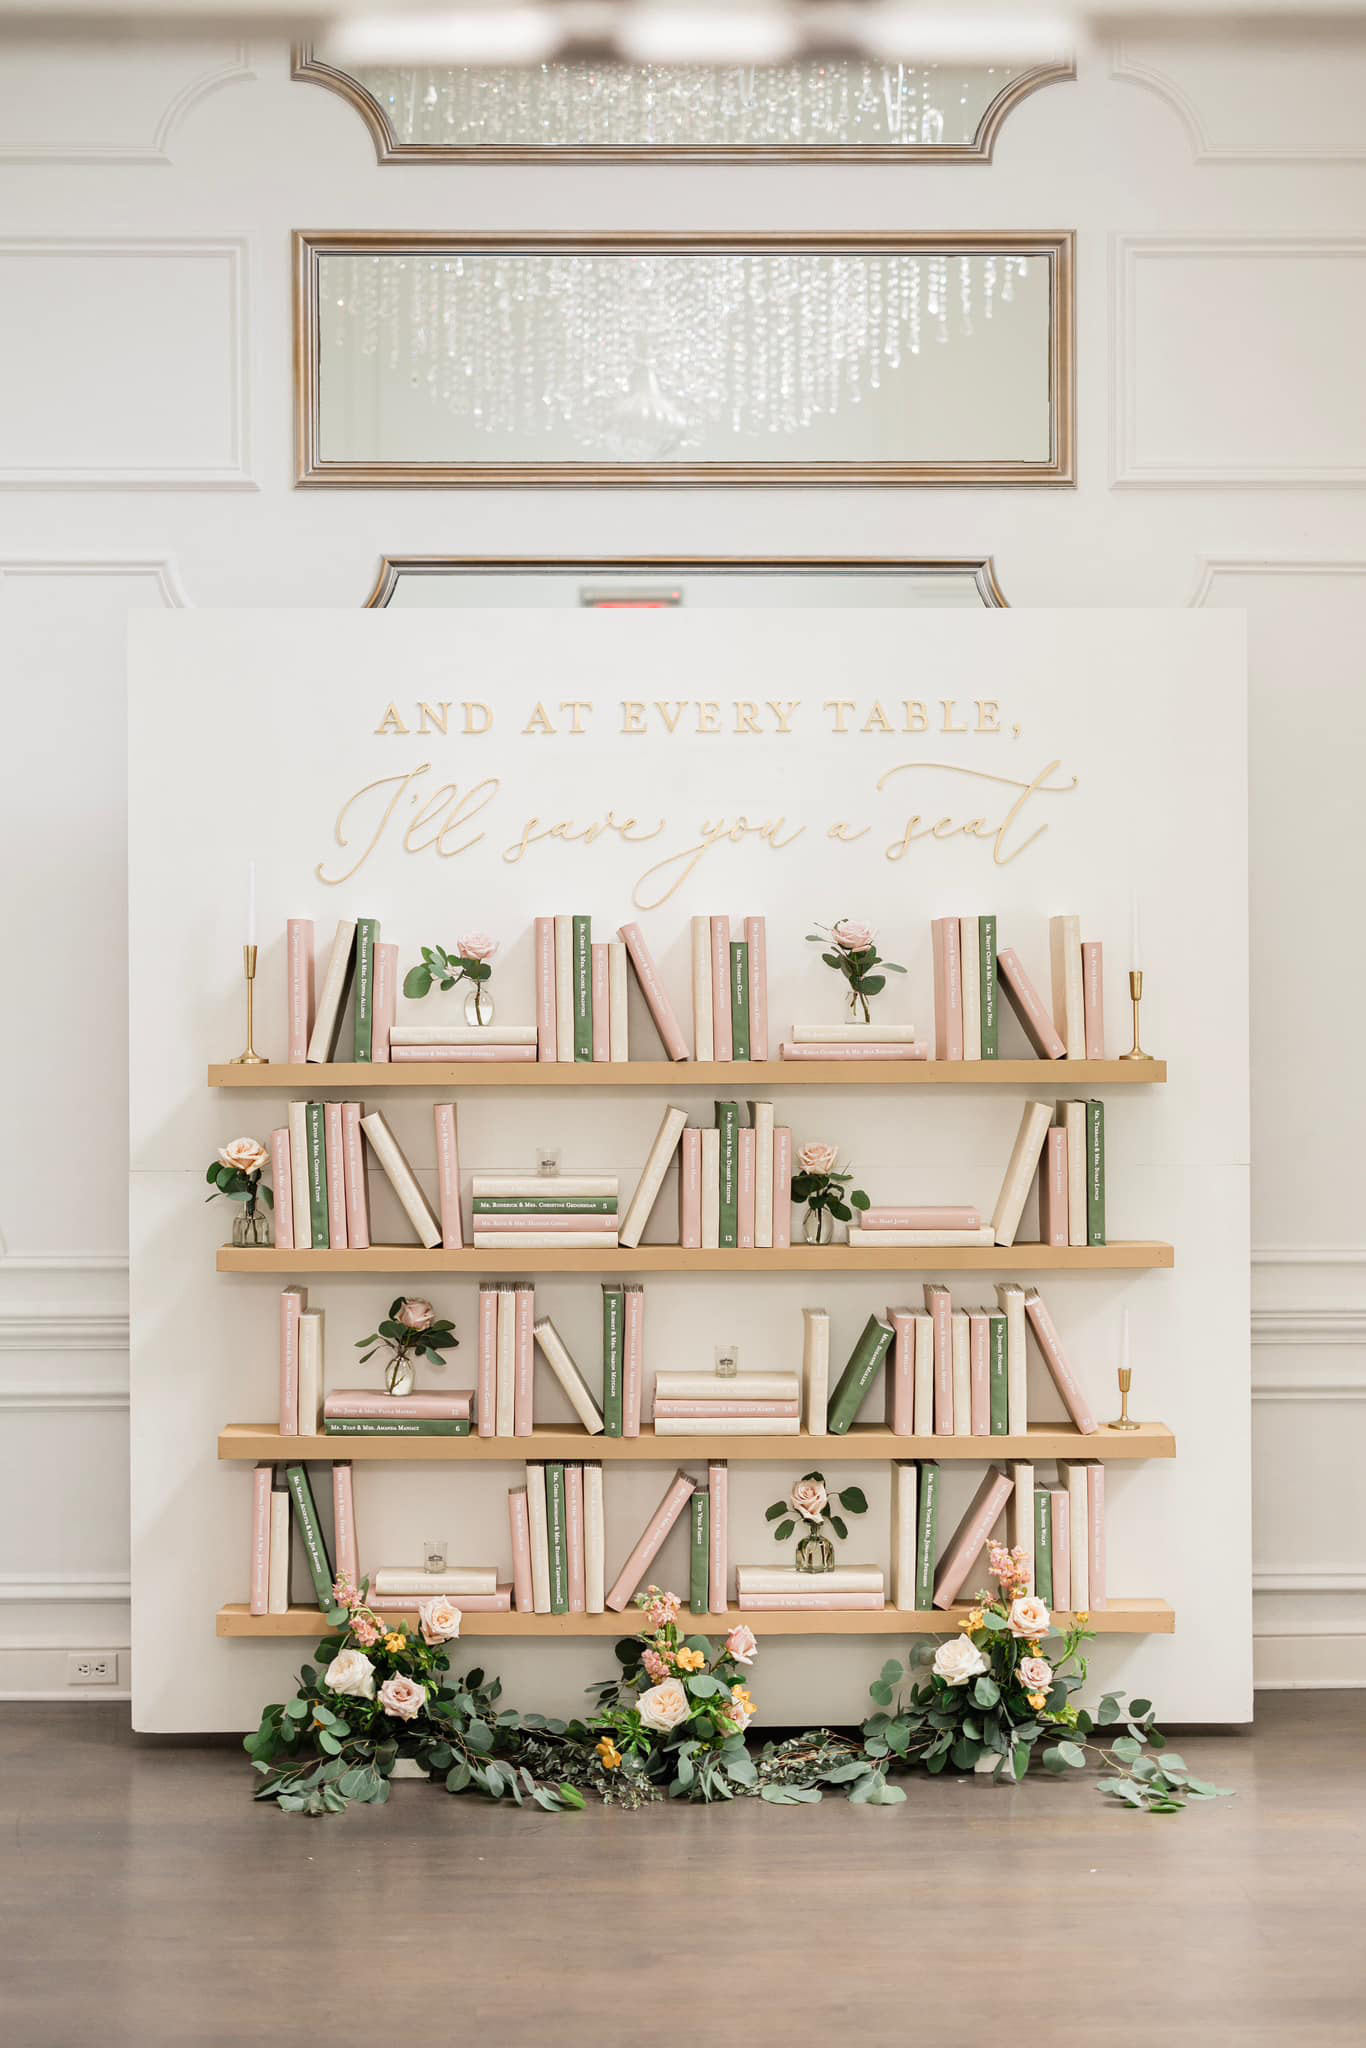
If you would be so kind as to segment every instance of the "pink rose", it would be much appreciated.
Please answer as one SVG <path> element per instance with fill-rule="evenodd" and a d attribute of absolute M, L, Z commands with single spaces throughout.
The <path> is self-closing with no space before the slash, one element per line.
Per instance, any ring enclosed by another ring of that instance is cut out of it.
<path fill-rule="evenodd" d="M 267 1162 L 269 1155 L 266 1149 L 256 1139 L 244 1137 L 233 1140 L 218 1151 L 218 1158 L 222 1164 L 245 1174 L 257 1173 Z"/>
<path fill-rule="evenodd" d="M 1012 1635 L 1018 1638 L 1036 1638 L 1049 1629 L 1051 1621 L 1050 1613 L 1045 1603 L 1035 1595 L 1022 1595 L 1014 1600 L 1009 1611 L 1009 1624 Z"/>
<path fill-rule="evenodd" d="M 647 1648 L 642 1654 L 642 1666 L 647 1676 L 656 1683 L 664 1680 L 669 1674 L 669 1666 L 663 1655 L 653 1648 Z"/>
<path fill-rule="evenodd" d="M 491 959 L 498 949 L 498 942 L 486 933 L 477 932 L 458 939 L 457 944 L 459 956 L 483 963 Z"/>
<path fill-rule="evenodd" d="M 810 1174 L 828 1174 L 834 1171 L 838 1161 L 838 1148 L 829 1144 L 812 1142 L 802 1147 L 798 1154 L 798 1162 L 803 1171 Z"/>
<path fill-rule="evenodd" d="M 758 1646 L 756 1637 L 748 1625 L 739 1625 L 726 1637 L 725 1650 L 733 1660 L 744 1665 L 752 1664 L 757 1653 Z"/>
<path fill-rule="evenodd" d="M 424 1641 L 430 1646 L 459 1638 L 462 1620 L 461 1610 L 448 1597 L 435 1597 L 419 1603 L 418 1612 L 421 1631 Z"/>
<path fill-rule="evenodd" d="M 805 1478 L 796 1482 L 791 1489 L 790 1504 L 797 1514 L 809 1522 L 816 1523 L 820 1521 L 828 1505 L 828 1492 L 823 1482 L 817 1478 Z"/>
<path fill-rule="evenodd" d="M 408 1675 L 394 1673 L 379 1687 L 378 1700 L 386 1714 L 404 1721 L 413 1721 L 424 1707 L 427 1700 L 424 1688 Z"/>
<path fill-rule="evenodd" d="M 873 946 L 874 934 L 871 928 L 855 920 L 843 919 L 834 926 L 831 935 L 838 949 L 847 953 L 859 953 Z"/>
<path fill-rule="evenodd" d="M 1053 1670 L 1050 1664 L 1041 1658 L 1027 1657 L 1020 1661 L 1017 1671 L 1018 1679 L 1026 1691 L 1046 1690 L 1052 1684 Z"/>
<path fill-rule="evenodd" d="M 380 1632 L 374 1620 L 365 1612 L 361 1611 L 354 1616 L 350 1625 L 351 1633 L 357 1642 L 364 1648 L 369 1648 L 377 1642 Z"/>
<path fill-rule="evenodd" d="M 681 1682 L 675 1678 L 670 1678 L 638 1695 L 637 1708 L 643 1726 L 659 1732 L 668 1733 L 690 1717 L 691 1705 L 688 1696 Z"/>
<path fill-rule="evenodd" d="M 422 1299 L 410 1298 L 403 1301 L 394 1319 L 405 1327 L 415 1331 L 425 1331 L 431 1324 L 434 1318 L 434 1308 L 430 1302 Z"/>

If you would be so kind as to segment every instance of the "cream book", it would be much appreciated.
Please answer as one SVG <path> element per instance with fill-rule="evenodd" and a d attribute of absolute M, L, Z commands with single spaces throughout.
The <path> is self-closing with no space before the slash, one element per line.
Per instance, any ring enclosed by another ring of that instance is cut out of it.
<path fill-rule="evenodd" d="M 886 1247 L 955 1247 L 992 1246 L 997 1240 L 993 1227 L 988 1225 L 975 1230 L 903 1230 L 871 1229 L 851 1224 L 846 1231 L 850 1245 L 873 1248 Z"/>
<path fill-rule="evenodd" d="M 629 1058 L 627 975 L 627 949 L 620 940 L 608 942 L 608 996 L 609 1062 L 626 1063 Z"/>
<path fill-rule="evenodd" d="M 866 1023 L 794 1024 L 791 1029 L 791 1041 L 798 1044 L 856 1044 L 863 1043 L 902 1044 L 915 1043 L 917 1035 L 914 1024 L 893 1024 L 879 1021 Z"/>
<path fill-rule="evenodd" d="M 916 1558 L 918 1527 L 918 1488 L 919 1468 L 917 1462 L 898 1460 L 892 1466 L 893 1517 L 892 1594 L 894 1607 L 907 1611 L 914 1611 L 916 1592 Z"/>
<path fill-rule="evenodd" d="M 322 1310 L 303 1310 L 298 1319 L 298 1434 L 303 1435 L 317 1435 L 321 1432 L 324 1370 L 324 1319 Z"/>
<path fill-rule="evenodd" d="M 332 1060 L 351 978 L 354 960 L 356 922 L 353 918 L 338 921 L 327 965 L 317 995 L 315 1019 L 307 1050 L 308 1062 L 323 1063 Z"/>
<path fill-rule="evenodd" d="M 711 919 L 707 916 L 694 916 L 691 920 L 692 1005 L 695 1060 L 711 1062 L 714 1058 L 713 1019 L 713 996 L 711 962 Z"/>
<path fill-rule="evenodd" d="M 585 1582 L 585 1609 L 590 1614 L 605 1612 L 605 1566 L 603 1468 L 599 1463 L 585 1463 L 583 1467 Z"/>
<path fill-rule="evenodd" d="M 797 1372 L 745 1372 L 724 1376 L 711 1372 L 660 1371 L 656 1375 L 654 1391 L 657 1399 L 694 1401 L 713 1396 L 719 1400 L 768 1400 L 789 1402 L 800 1399 L 801 1381 Z"/>
<path fill-rule="evenodd" d="M 445 1022 L 393 1025 L 390 1035 L 392 1045 L 421 1046 L 478 1046 L 535 1046 L 537 1042 L 536 1024 L 493 1023 L 481 1026 Z"/>
<path fill-rule="evenodd" d="M 419 1240 L 426 1248 L 433 1249 L 441 1245 L 442 1235 L 440 1223 L 427 1201 L 406 1158 L 393 1135 L 382 1112 L 375 1110 L 360 1118 L 361 1125 Z"/>
<path fill-rule="evenodd" d="M 1013 1462 L 1009 1468 L 1013 1488 L 1008 1513 L 1008 1541 L 1012 1549 L 1018 1548 L 1026 1554 L 1029 1593 L 1034 1593 L 1036 1586 L 1034 1551 L 1036 1538 L 1034 1498 L 1034 1465 L 1029 1462 Z"/>
<path fill-rule="evenodd" d="M 1067 1489 L 1069 1506 L 1070 1600 L 1066 1604 L 1074 1612 L 1090 1612 L 1091 1594 L 1089 1578 L 1090 1541 L 1088 1467 L 1085 1462 L 1058 1460 L 1058 1472 Z"/>
<path fill-rule="evenodd" d="M 574 1021 L 573 974 L 573 920 L 571 915 L 556 915 L 553 922 L 554 945 L 556 1035 L 556 1058 L 558 1062 L 574 1062 L 573 1027 Z"/>
<path fill-rule="evenodd" d="M 959 919 L 962 991 L 963 1057 L 965 1061 L 981 1061 L 980 945 L 980 919 L 976 916 L 965 916 Z"/>
<path fill-rule="evenodd" d="M 660 1192 L 664 1177 L 687 1121 L 687 1111 L 681 1107 L 670 1106 L 666 1110 L 621 1224 L 617 1239 L 623 1247 L 632 1248 L 639 1245 L 643 1231 Z"/>
<path fill-rule="evenodd" d="M 771 1249 L 774 1241 L 774 1108 L 770 1101 L 750 1101 L 749 1112 L 754 1136 L 756 1165 L 754 1242 L 757 1249 Z"/>
<path fill-rule="evenodd" d="M 274 1486 L 270 1495 L 269 1514 L 268 1609 L 270 1613 L 287 1613 L 290 1603 L 291 1515 L 289 1492 L 282 1486 Z"/>
<path fill-rule="evenodd" d="M 476 1249 L 499 1249 L 514 1243 L 518 1250 L 563 1250 L 576 1249 L 595 1250 L 616 1249 L 619 1240 L 614 1232 L 587 1230 L 583 1231 L 483 1230 L 475 1229 L 472 1234 L 472 1246 Z"/>
<path fill-rule="evenodd" d="M 816 1575 L 793 1568 L 762 1565 L 736 1565 L 736 1586 L 739 1593 L 828 1592 L 883 1591 L 884 1573 L 882 1567 L 870 1564 L 835 1567 Z"/>
<path fill-rule="evenodd" d="M 997 1282 L 996 1290 L 999 1307 L 1006 1317 L 1007 1343 L 1008 1433 L 1012 1436 L 1023 1436 L 1028 1429 L 1026 1311 L 1026 1289 L 1018 1282 Z"/>
<path fill-rule="evenodd" d="M 617 1196 L 619 1191 L 618 1176 L 560 1174 L 548 1175 L 508 1172 L 477 1172 L 472 1175 L 471 1195 L 478 1198 L 515 1197 L 591 1198 L 600 1200 Z"/>
<path fill-rule="evenodd" d="M 530 1463 L 526 1466 L 528 1514 L 532 1572 L 533 1610 L 538 1613 L 549 1613 L 551 1609 L 548 1526 L 544 1464 Z"/>
<path fill-rule="evenodd" d="M 509 1284 L 500 1285 L 497 1291 L 497 1315 L 495 1359 L 495 1434 L 500 1437 L 512 1436 L 514 1432 L 516 1369 L 516 1289 Z"/>
<path fill-rule="evenodd" d="M 533 1325 L 535 1341 L 584 1428 L 590 1434 L 602 1433 L 604 1426 L 603 1417 L 586 1382 L 550 1318 L 542 1317 Z"/>
<path fill-rule="evenodd" d="M 492 1594 L 498 1590 L 497 1570 L 493 1567 L 471 1566 L 449 1566 L 437 1571 L 429 1571 L 419 1566 L 378 1568 L 372 1575 L 371 1593 L 378 1601 L 387 1596 L 409 1596 L 426 1597 Z"/>
<path fill-rule="evenodd" d="M 253 1503 L 249 1610 L 252 1615 L 262 1615 L 269 1612 L 270 1523 L 270 1504 L 272 1485 L 272 1467 L 268 1461 L 256 1464 L 253 1475 Z"/>
<path fill-rule="evenodd" d="M 291 1194 L 294 1248 L 305 1250 L 311 1248 L 312 1230 L 309 1194 L 307 1120 L 307 1103 L 300 1101 L 289 1103 L 287 1115 L 291 1169 Z"/>
<path fill-rule="evenodd" d="M 804 1329 L 802 1378 L 804 1393 L 806 1428 L 811 1435 L 827 1434 L 829 1387 L 830 1327 L 829 1312 L 823 1308 L 804 1308 L 802 1312 Z"/>
<path fill-rule="evenodd" d="M 1088 1243 L 1086 1101 L 1067 1101 L 1059 1105 L 1066 1139 L 1068 1242 L 1070 1246 L 1083 1247 Z"/>
<path fill-rule="evenodd" d="M 287 938 L 286 959 L 288 1015 L 287 1058 L 291 1064 L 303 1063 L 307 1058 L 313 1018 L 314 975 L 314 929 L 312 919 L 287 919 Z"/>
<path fill-rule="evenodd" d="M 719 1249 L 720 1147 L 720 1130 L 714 1126 L 701 1130 L 701 1249 Z"/>
<path fill-rule="evenodd" d="M 1052 1107 L 1048 1103 L 1033 1101 L 1025 1105 L 1015 1142 L 992 1217 L 992 1229 L 997 1246 L 1008 1247 L 1014 1244 L 1015 1237 L 1052 1118 Z"/>
<path fill-rule="evenodd" d="M 970 1320 L 967 1311 L 954 1310 L 951 1315 L 951 1361 L 953 1416 L 952 1434 L 962 1437 L 971 1436 Z"/>
<path fill-rule="evenodd" d="M 532 1587 L 531 1552 L 527 1486 L 508 1491 L 509 1524 L 513 1561 L 513 1579 L 515 1606 L 520 1612 L 531 1612 L 534 1606 Z"/>
<path fill-rule="evenodd" d="M 1055 915 L 1049 919 L 1052 1010 L 1054 1025 L 1064 1044 L 1068 1059 L 1085 1059 L 1086 1043 L 1080 926 L 1079 915 Z"/>
<path fill-rule="evenodd" d="M 662 1416 L 656 1413 L 652 1426 L 656 1436 L 681 1435 L 686 1436 L 707 1435 L 799 1435 L 801 1430 L 800 1416 L 741 1416 L 722 1414 L 704 1419 L 694 1416 Z"/>

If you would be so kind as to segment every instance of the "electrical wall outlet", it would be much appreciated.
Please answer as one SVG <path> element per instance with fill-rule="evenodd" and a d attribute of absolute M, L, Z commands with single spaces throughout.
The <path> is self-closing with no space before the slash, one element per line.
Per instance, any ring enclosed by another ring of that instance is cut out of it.
<path fill-rule="evenodd" d="M 118 1652 L 113 1650 L 69 1654 L 67 1662 L 67 1684 L 74 1686 L 116 1684 L 118 1680 Z"/>

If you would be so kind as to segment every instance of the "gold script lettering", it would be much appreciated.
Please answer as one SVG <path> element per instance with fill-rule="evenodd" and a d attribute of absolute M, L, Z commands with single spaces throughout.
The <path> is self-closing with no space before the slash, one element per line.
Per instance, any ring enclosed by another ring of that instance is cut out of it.
<path fill-rule="evenodd" d="M 952 820 L 942 818 L 932 825 L 924 825 L 919 814 L 911 815 L 900 838 L 885 847 L 885 858 L 892 862 L 902 859 L 915 841 L 929 837 L 940 839 L 957 835 L 993 839 L 993 864 L 1002 866 L 1012 863 L 1049 828 L 1042 824 L 1013 850 L 1006 852 L 1006 841 L 1029 800 L 1036 795 L 1071 793 L 1078 785 L 1079 778 L 1074 775 L 1068 782 L 1053 783 L 1050 779 L 1062 765 L 1054 759 L 1028 781 L 960 767 L 950 763 L 902 763 L 884 772 L 876 786 L 881 793 L 895 777 L 917 770 L 962 775 L 1020 791 L 999 825 L 992 829 L 984 820 L 974 819 L 955 826 Z"/>

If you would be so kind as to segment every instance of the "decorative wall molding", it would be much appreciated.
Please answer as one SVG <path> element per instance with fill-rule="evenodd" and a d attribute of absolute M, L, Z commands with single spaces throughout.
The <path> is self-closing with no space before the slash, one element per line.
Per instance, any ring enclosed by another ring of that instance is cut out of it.
<path fill-rule="evenodd" d="M 76 1303 L 8 1305 L 0 1303 L 0 1352 L 126 1352 L 129 1345 L 129 1319 L 127 1310 L 114 1305 L 99 1308 Z M 0 1406 L 7 1400 L 6 1390 L 0 1386 Z"/>
<path fill-rule="evenodd" d="M 1357 1593 L 1366 1591 L 1366 1570 L 1356 1567 L 1315 1565 L 1306 1567 L 1275 1567 L 1253 1571 L 1253 1592 L 1305 1594 Z"/>
<path fill-rule="evenodd" d="M 110 1604 L 129 1601 L 132 1595 L 128 1574 L 86 1574 L 79 1578 L 68 1578 L 56 1573 L 33 1573 L 29 1574 L 0 1574 L 0 1603 L 59 1605 L 78 1604 Z"/>
<path fill-rule="evenodd" d="M 1207 557 L 1202 557 L 1196 588 L 1188 602 L 1193 609 L 1208 605 L 1214 587 L 1220 576 L 1305 578 L 1332 577 L 1366 577 L 1366 559 L 1352 559 L 1240 557 Z M 1261 1250 L 1253 1248 L 1253 1262 L 1321 1263 L 1321 1255 L 1304 1257 L 1299 1248 L 1288 1250 Z M 1357 1256 L 1366 1264 L 1366 1249 L 1360 1249 Z"/>
<path fill-rule="evenodd" d="M 57 1273 L 128 1272 L 128 1253 L 54 1250 L 11 1254 L 0 1241 L 0 1279 L 9 1272 Z"/>
<path fill-rule="evenodd" d="M 156 585 L 164 608 L 186 608 L 187 604 L 172 559 L 167 556 L 141 556 L 91 553 L 58 557 L 0 557 L 0 584 L 9 579 L 55 577 L 150 577 Z"/>
<path fill-rule="evenodd" d="M 1121 231 L 1110 236 L 1110 481 L 1113 488 L 1196 486 L 1206 488 L 1308 487 L 1339 488 L 1366 483 L 1366 459 L 1338 462 L 1276 462 L 1230 458 L 1208 462 L 1142 459 L 1139 447 L 1136 383 L 1138 271 L 1144 261 L 1219 263 L 1223 259 L 1257 257 L 1271 263 L 1338 256 L 1360 260 L 1366 278 L 1366 239 L 1349 236 L 1132 234 Z M 1277 304 L 1287 293 L 1268 291 L 1268 304 Z"/>
<path fill-rule="evenodd" d="M 245 44 L 238 42 L 205 56 L 205 45 L 190 43 L 179 52 L 197 67 L 170 94 L 159 110 L 149 108 L 150 132 L 145 139 L 102 139 L 96 134 L 15 142 L 0 141 L 0 163 L 169 165 L 168 145 L 173 132 L 194 106 L 226 83 L 254 78 Z M 73 56 L 86 67 L 87 76 L 105 66 L 107 83 L 108 52 L 99 55 L 43 47 L 42 67 L 56 66 L 66 74 Z M 134 40 L 119 56 L 129 54 L 146 68 L 150 59 L 163 62 L 174 53 L 164 43 L 149 47 Z M 7 54 L 7 64 L 16 62 L 13 50 Z"/>
<path fill-rule="evenodd" d="M 228 423 L 225 461 L 194 463 L 46 461 L 0 463 L 0 489 L 161 490 L 258 490 L 250 471 L 249 338 L 249 248 L 245 236 L 113 237 L 13 236 L 0 239 L 0 266 L 32 259 L 86 259 L 95 264 L 148 259 L 185 263 L 220 263 L 226 267 L 227 333 L 221 337 L 226 368 Z"/>
<path fill-rule="evenodd" d="M 1253 1266 L 1366 1266 L 1366 1246 L 1297 1246 L 1293 1247 L 1254 1247 L 1250 1255 Z"/>
<path fill-rule="evenodd" d="M 1190 139 L 1194 162 L 1205 164 L 1348 164 L 1366 161 L 1366 144 L 1247 143 L 1220 142 L 1211 131 L 1216 116 L 1203 114 L 1186 86 L 1156 62 L 1150 50 L 1141 55 L 1131 43 L 1117 37 L 1111 48 L 1110 76 L 1154 93 L 1175 111 Z M 1169 63 L 1180 57 L 1180 39 L 1165 37 L 1163 53 Z M 1236 61 L 1236 47 L 1224 40 L 1219 46 L 1220 58 L 1226 65 Z"/>

